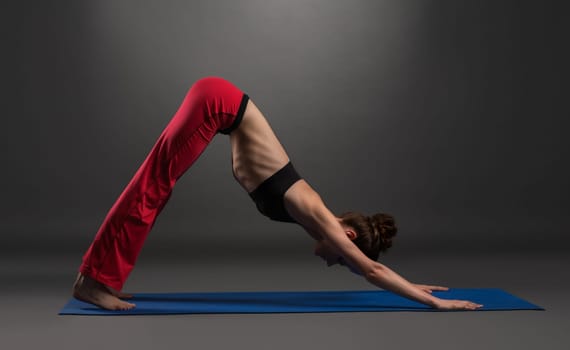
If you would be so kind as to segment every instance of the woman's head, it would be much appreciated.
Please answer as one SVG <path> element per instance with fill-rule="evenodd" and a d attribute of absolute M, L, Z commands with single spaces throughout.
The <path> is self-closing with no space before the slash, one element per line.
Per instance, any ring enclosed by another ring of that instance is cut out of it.
<path fill-rule="evenodd" d="M 380 252 L 384 252 L 392 246 L 392 238 L 397 234 L 397 229 L 393 216 L 383 213 L 378 213 L 371 216 L 367 216 L 354 212 L 348 212 L 339 216 L 343 225 L 353 228 L 356 233 L 356 237 L 351 241 L 367 256 L 373 260 L 377 260 L 379 256 Z"/>

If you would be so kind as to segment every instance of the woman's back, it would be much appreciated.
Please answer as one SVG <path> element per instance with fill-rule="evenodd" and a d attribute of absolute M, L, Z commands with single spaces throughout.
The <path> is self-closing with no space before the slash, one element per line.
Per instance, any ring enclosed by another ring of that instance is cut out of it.
<path fill-rule="evenodd" d="M 249 100 L 243 119 L 238 128 L 232 131 L 230 135 L 230 139 L 232 151 L 232 165 L 235 178 L 248 193 L 253 191 L 261 183 L 282 168 L 289 162 L 289 158 L 283 147 L 263 115 L 251 100 Z"/>

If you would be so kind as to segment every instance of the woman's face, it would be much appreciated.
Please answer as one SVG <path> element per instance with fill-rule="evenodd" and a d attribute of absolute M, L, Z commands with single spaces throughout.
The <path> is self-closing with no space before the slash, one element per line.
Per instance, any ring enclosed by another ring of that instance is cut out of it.
<path fill-rule="evenodd" d="M 356 274 L 361 275 L 358 269 L 345 262 L 342 256 L 336 252 L 336 249 L 332 247 L 330 243 L 326 240 L 320 240 L 315 244 L 314 254 L 322 259 L 326 262 L 328 267 L 339 264 L 346 267 L 352 272 Z M 346 231 L 345 231 L 349 239 L 354 240 L 356 237 L 356 233 L 352 228 L 344 227 Z"/>
<path fill-rule="evenodd" d="M 314 252 L 315 255 L 321 257 L 327 264 L 327 266 L 332 266 L 338 264 L 342 262 L 342 258 L 330 245 L 327 240 L 320 240 L 322 241 L 317 241 Z"/>

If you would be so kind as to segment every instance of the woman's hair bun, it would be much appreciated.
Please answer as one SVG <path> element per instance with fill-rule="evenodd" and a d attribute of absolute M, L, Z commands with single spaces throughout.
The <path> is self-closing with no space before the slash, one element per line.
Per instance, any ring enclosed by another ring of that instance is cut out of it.
<path fill-rule="evenodd" d="M 377 260 L 380 253 L 385 251 L 392 246 L 392 238 L 396 235 L 397 230 L 393 216 L 383 213 L 379 213 L 371 216 L 367 216 L 357 212 L 346 212 L 340 216 L 343 224 L 354 229 L 357 235 L 352 242 L 368 257 L 373 260 Z"/>
<path fill-rule="evenodd" d="M 381 251 L 385 251 L 392 246 L 392 238 L 396 235 L 398 230 L 395 223 L 394 217 L 388 214 L 382 213 L 378 213 L 369 217 L 370 223 L 374 230 L 374 235 L 378 235 L 379 243 Z"/>

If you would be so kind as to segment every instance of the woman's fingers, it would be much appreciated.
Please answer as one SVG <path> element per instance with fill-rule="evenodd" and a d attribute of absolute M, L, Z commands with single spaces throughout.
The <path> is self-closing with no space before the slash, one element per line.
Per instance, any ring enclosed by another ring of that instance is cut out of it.
<path fill-rule="evenodd" d="M 484 306 L 483 305 L 475 303 L 471 301 L 460 300 L 456 300 L 456 305 L 455 305 L 457 309 L 470 310 L 475 310 L 480 308 Z"/>
<path fill-rule="evenodd" d="M 446 291 L 450 289 L 447 287 L 442 286 L 426 285 L 417 285 L 419 288 L 429 293 L 430 293 L 433 291 Z"/>
<path fill-rule="evenodd" d="M 440 286 L 430 286 L 428 287 L 432 290 L 441 291 L 446 291 L 450 289 L 448 287 Z"/>
<path fill-rule="evenodd" d="M 482 304 L 478 304 L 470 301 L 460 301 L 460 304 L 458 305 L 460 309 L 474 310 L 482 307 L 483 306 Z"/>
<path fill-rule="evenodd" d="M 452 300 L 440 299 L 437 307 L 438 309 L 447 310 L 475 310 L 480 308 L 484 306 L 483 305 L 469 301 L 461 300 Z"/>

